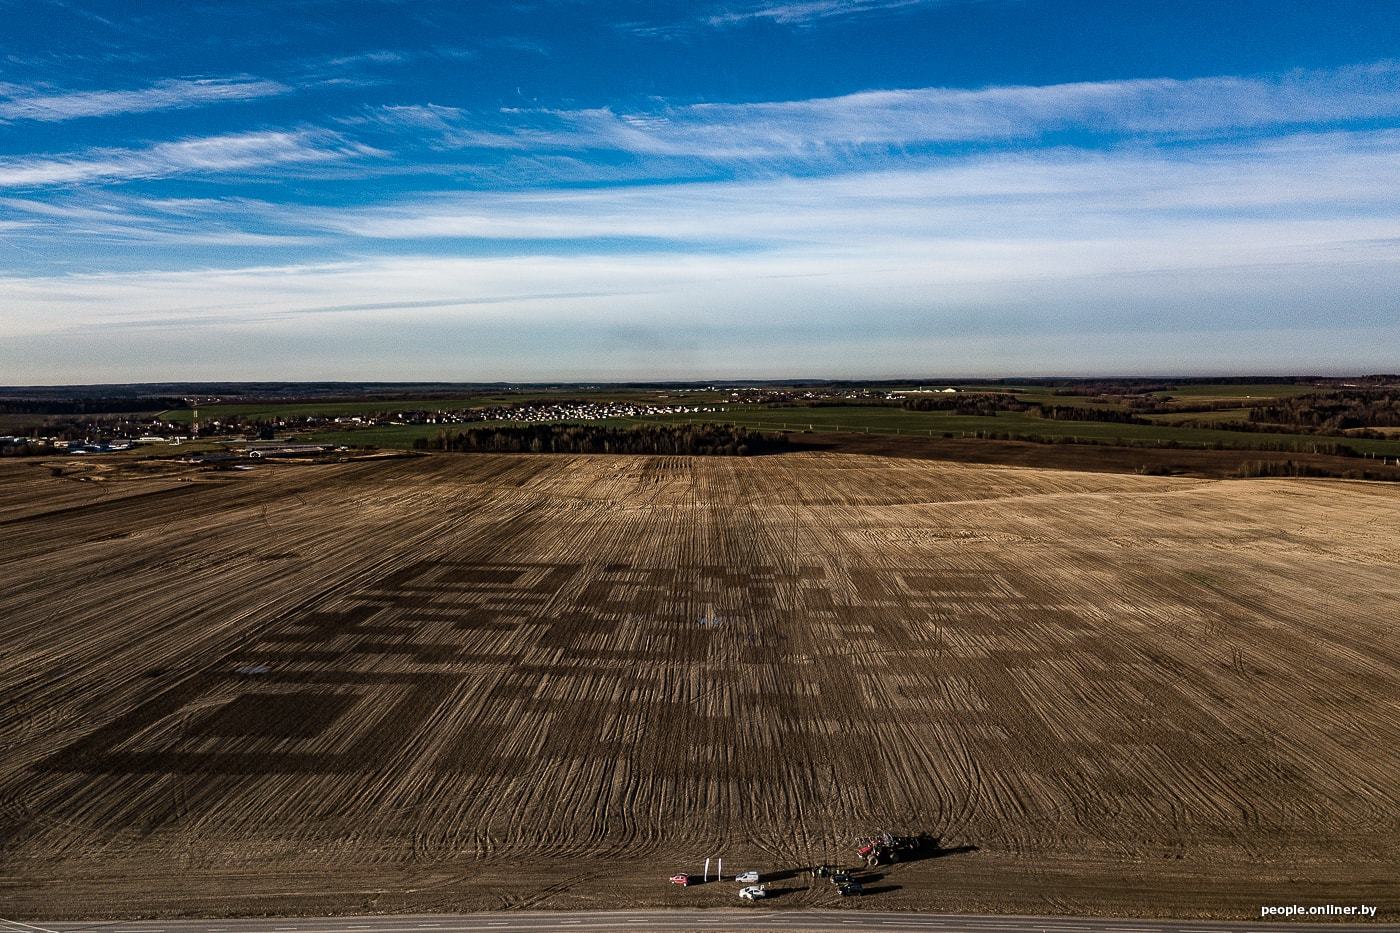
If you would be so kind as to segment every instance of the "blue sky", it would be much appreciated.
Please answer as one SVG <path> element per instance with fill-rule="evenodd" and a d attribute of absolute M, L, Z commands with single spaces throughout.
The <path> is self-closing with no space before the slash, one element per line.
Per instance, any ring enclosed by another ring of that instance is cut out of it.
<path fill-rule="evenodd" d="M 289 0 L 271 2 L 0 0 L 0 384 L 197 379 L 499 380 L 1397 371 L 1400 356 L 1400 5 L 1380 1 L 773 0 L 456 2 Z"/>

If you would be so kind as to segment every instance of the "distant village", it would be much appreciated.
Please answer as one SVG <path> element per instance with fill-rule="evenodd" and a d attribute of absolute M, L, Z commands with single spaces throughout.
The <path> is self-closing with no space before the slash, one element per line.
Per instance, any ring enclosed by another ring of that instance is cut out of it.
<path fill-rule="evenodd" d="M 359 428 L 417 425 L 448 425 L 490 422 L 518 422 L 535 423 L 636 418 L 720 411 L 719 405 L 654 404 L 630 401 L 600 402 L 585 400 L 563 400 L 465 409 L 405 409 L 375 414 L 335 416 L 295 416 L 253 419 L 227 416 L 202 422 L 115 419 L 92 416 L 79 423 L 81 438 L 42 433 L 0 436 L 0 452 L 13 454 L 34 453 L 81 455 L 125 452 L 142 446 L 158 450 L 159 445 L 179 445 L 194 440 L 247 441 L 243 452 L 256 458 L 283 449 L 300 453 L 333 448 L 336 444 L 285 446 L 294 434 L 336 431 L 351 435 Z M 71 425 L 65 434 L 75 433 Z M 352 435 L 343 439 L 353 443 Z"/>
<path fill-rule="evenodd" d="M 745 387 L 723 390 L 723 401 L 703 405 L 689 400 L 658 402 L 627 400 L 560 399 L 468 408 L 375 408 L 389 403 L 366 400 L 363 413 L 342 415 L 297 415 L 253 417 L 226 414 L 201 420 L 196 407 L 189 418 L 171 419 L 125 415 L 85 414 L 52 418 L 22 434 L 0 435 L 0 455 L 92 455 L 180 445 L 192 441 L 219 441 L 247 456 L 265 456 L 276 450 L 300 453 L 354 443 L 353 433 L 360 429 L 415 425 L 456 425 L 490 422 L 538 423 L 588 421 L 715 413 L 733 406 L 821 406 L 897 400 L 915 396 L 958 392 L 954 387 L 920 387 L 902 390 Z M 721 394 L 713 387 L 696 390 L 674 390 L 682 398 L 691 391 Z M 326 438 L 328 432 L 345 432 L 346 438 Z M 307 434 L 320 435 L 319 443 L 307 443 Z M 212 405 L 223 401 L 205 398 L 201 402 Z"/>
<path fill-rule="evenodd" d="M 715 412 L 721 410 L 718 406 L 670 404 L 666 405 L 628 401 L 614 402 L 598 402 L 587 400 L 566 400 L 546 403 L 541 402 L 454 411 L 419 411 L 398 413 L 397 418 L 379 422 L 383 424 L 448 424 L 497 421 L 524 422 L 534 423 L 568 421 L 586 421 L 695 413 Z M 335 419 L 336 423 L 351 423 L 356 419 Z"/>

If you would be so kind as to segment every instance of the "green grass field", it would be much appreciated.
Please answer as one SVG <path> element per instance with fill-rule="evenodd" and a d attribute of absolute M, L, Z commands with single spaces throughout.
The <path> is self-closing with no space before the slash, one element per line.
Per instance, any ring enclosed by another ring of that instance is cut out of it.
<path fill-rule="evenodd" d="M 1193 384 L 1183 385 L 1156 395 L 1189 400 L 1196 402 L 1227 401 L 1236 400 L 1245 403 L 1326 390 L 1326 388 L 1305 384 L 1266 384 Z"/>
<path fill-rule="evenodd" d="M 995 416 L 964 416 L 946 412 L 913 412 L 895 408 L 867 407 L 764 409 L 733 410 L 704 416 L 662 416 L 661 420 L 720 420 L 757 428 L 824 431 L 838 430 L 874 433 L 937 436 L 947 433 L 960 435 L 984 432 L 1108 442 L 1120 440 L 1130 443 L 1174 441 L 1183 445 L 1205 447 L 1220 445 L 1239 449 L 1264 448 L 1274 445 L 1303 452 L 1334 443 L 1343 443 L 1359 452 L 1390 456 L 1400 455 L 1400 441 L 1318 437 L 1280 433 L 1248 433 L 1164 425 L 1142 425 L 1046 420 L 1021 413 L 1003 412 Z"/>

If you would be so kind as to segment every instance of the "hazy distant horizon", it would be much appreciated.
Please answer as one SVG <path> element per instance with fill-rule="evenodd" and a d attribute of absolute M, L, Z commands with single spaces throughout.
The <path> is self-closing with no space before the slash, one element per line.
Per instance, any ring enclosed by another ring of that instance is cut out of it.
<path fill-rule="evenodd" d="M 297 386 L 418 389 L 497 388 L 518 389 L 631 386 L 684 387 L 762 385 L 789 386 L 816 385 L 907 385 L 934 387 L 1002 383 L 1018 379 L 1031 382 L 1076 381 L 1156 380 L 1164 382 L 1237 382 L 1251 378 L 1271 382 L 1304 382 L 1310 380 L 1330 380 L 1400 378 L 1400 374 L 1374 373 L 1303 372 L 1294 374 L 1271 372 L 1247 373 L 1209 373 L 1201 374 L 1169 373 L 1016 374 L 996 376 L 959 375 L 955 376 L 832 377 L 824 376 L 788 377 L 736 377 L 612 380 L 417 380 L 271 379 L 216 379 L 75 383 L 56 382 L 0 385 L 0 394 L 27 390 L 66 389 L 79 390 L 189 388 L 214 387 Z"/>
<path fill-rule="evenodd" d="M 1131 375 L 1399 370 L 1400 356 L 1400 4 L 1188 0 L 1160 5 L 1084 0 L 615 0 L 461 4 L 346 0 L 332 18 L 313 3 L 262 4 L 164 4 L 120 15 L 95 0 L 15 4 L 0 56 L 0 383 L 33 384 L 215 380 L 615 381 L 782 378 L 793 371 L 872 379 L 945 367 L 974 378 L 1047 372 Z"/>

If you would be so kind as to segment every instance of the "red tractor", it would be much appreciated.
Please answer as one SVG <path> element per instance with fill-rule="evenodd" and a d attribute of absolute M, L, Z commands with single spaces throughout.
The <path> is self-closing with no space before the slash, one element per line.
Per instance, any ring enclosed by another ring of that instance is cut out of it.
<path fill-rule="evenodd" d="M 887 831 L 877 836 L 858 839 L 856 851 L 866 865 L 872 867 L 880 864 L 893 863 L 905 858 L 938 849 L 940 840 L 925 833 L 909 836 L 897 835 Z"/>

